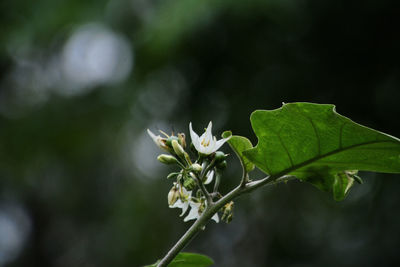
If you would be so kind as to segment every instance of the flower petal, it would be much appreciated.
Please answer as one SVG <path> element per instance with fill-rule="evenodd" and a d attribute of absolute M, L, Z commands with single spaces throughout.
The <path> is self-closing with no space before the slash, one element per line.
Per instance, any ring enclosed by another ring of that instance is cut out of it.
<path fill-rule="evenodd" d="M 211 219 L 215 221 L 217 223 L 219 223 L 219 217 L 217 212 Z"/>
<path fill-rule="evenodd" d="M 214 148 L 214 151 L 216 151 L 227 141 L 232 137 L 227 137 L 229 138 L 225 138 L 217 141 Z"/>
<path fill-rule="evenodd" d="M 210 121 L 206 129 L 205 133 L 206 137 L 210 137 L 208 138 L 212 139 L 212 121 Z"/>
<path fill-rule="evenodd" d="M 169 206 L 171 208 L 182 208 L 183 210 L 184 204 L 179 198 L 174 204 Z"/>
<path fill-rule="evenodd" d="M 183 203 L 182 212 L 180 215 L 181 218 L 186 212 L 189 206 L 188 200 L 187 202 L 185 202 Z"/>
<path fill-rule="evenodd" d="M 159 139 L 162 137 L 159 135 L 157 136 L 152 132 L 148 129 L 147 128 L 147 132 L 149 135 L 153 140 L 156 144 L 158 147 L 159 145 Z"/>
<path fill-rule="evenodd" d="M 191 209 L 188 215 L 184 218 L 184 222 L 188 222 L 187 221 L 199 218 L 199 211 L 200 203 L 198 203 L 190 202 Z"/>
<path fill-rule="evenodd" d="M 214 175 L 214 170 L 212 170 L 208 172 L 206 176 L 207 176 L 207 178 L 205 182 L 203 183 L 207 185 L 208 184 L 212 182 Z"/>
<path fill-rule="evenodd" d="M 197 151 L 199 151 L 200 145 L 199 136 L 193 131 L 192 127 L 192 123 L 190 121 L 189 127 L 191 140 Z"/>

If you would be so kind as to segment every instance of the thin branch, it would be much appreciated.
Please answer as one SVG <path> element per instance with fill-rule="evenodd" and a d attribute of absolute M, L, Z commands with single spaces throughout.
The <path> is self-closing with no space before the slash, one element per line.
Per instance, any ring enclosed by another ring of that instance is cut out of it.
<path fill-rule="evenodd" d="M 198 177 L 195 173 L 191 172 L 191 177 L 195 179 L 199 187 L 203 194 L 206 198 L 207 204 L 207 206 L 209 206 L 213 203 L 212 198 L 210 194 L 207 190 L 202 181 L 203 177 Z"/>
<path fill-rule="evenodd" d="M 241 180 L 240 185 L 242 188 L 246 186 L 246 185 L 249 181 L 249 178 L 248 173 L 243 165 L 242 163 L 242 165 L 243 171 Z"/>
<path fill-rule="evenodd" d="M 195 236 L 203 227 L 210 219 L 210 218 L 214 215 L 209 213 L 210 207 L 207 207 L 206 209 L 200 217 L 187 231 L 179 240 L 170 250 L 164 258 L 158 263 L 157 267 L 164 267 L 168 265 L 177 255 Z"/>
<path fill-rule="evenodd" d="M 218 193 L 218 190 L 221 178 L 221 174 L 215 169 L 214 168 L 215 177 L 215 181 L 213 191 L 213 193 Z"/>
<path fill-rule="evenodd" d="M 157 267 L 164 267 L 168 265 L 176 256 L 194 237 L 206 224 L 212 217 L 216 213 L 227 203 L 233 199 L 245 193 L 248 193 L 256 189 L 265 185 L 270 185 L 279 183 L 294 179 L 294 176 L 287 175 L 285 176 L 272 175 L 259 180 L 247 183 L 243 187 L 241 184 L 235 188 L 215 203 L 211 202 L 209 203 L 203 213 L 199 218 L 188 230 L 170 250 L 164 258 L 158 263 Z M 210 196 L 202 183 L 200 183 L 203 187 L 210 198 Z"/>

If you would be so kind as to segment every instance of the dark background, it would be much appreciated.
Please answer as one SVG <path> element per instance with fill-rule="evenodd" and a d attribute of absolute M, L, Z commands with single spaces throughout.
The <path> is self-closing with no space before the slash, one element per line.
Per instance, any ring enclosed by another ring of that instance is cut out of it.
<path fill-rule="evenodd" d="M 166 198 L 172 183 L 165 178 L 172 169 L 157 163 L 158 150 L 146 133 L 145 129 L 188 132 L 188 125 L 191 120 L 197 132 L 212 119 L 215 133 L 218 137 L 224 129 L 249 137 L 255 145 L 257 141 L 250 127 L 249 116 L 254 109 L 276 109 L 284 102 L 301 101 L 336 104 L 338 112 L 360 123 L 400 137 L 400 66 L 399 1 L 287 0 L 252 1 L 140 0 L 88 1 L 68 0 L 4 0 L 0 5 L 0 266 L 60 267 L 81 266 L 138 266 L 151 263 L 165 254 L 191 224 L 183 222 L 178 210 L 168 208 Z M 400 228 L 400 175 L 362 173 L 365 183 L 354 187 L 347 199 L 337 204 L 330 196 L 305 183 L 295 182 L 261 189 L 236 201 L 234 220 L 229 225 L 212 223 L 184 250 L 207 254 L 215 260 L 217 266 L 399 266 Z M 221 189 L 225 193 L 239 181 L 240 173 L 238 161 L 232 156 Z"/>

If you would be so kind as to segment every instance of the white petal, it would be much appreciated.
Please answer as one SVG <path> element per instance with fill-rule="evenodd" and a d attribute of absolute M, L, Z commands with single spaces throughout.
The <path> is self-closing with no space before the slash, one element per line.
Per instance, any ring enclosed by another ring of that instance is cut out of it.
<path fill-rule="evenodd" d="M 192 192 L 193 191 L 187 191 L 185 187 L 182 186 L 181 188 L 181 186 L 178 188 L 182 189 L 183 194 L 186 196 L 191 196 Z"/>
<path fill-rule="evenodd" d="M 216 151 L 217 150 L 216 147 L 217 141 L 215 136 L 210 140 L 210 144 L 209 146 L 212 151 L 212 153 Z"/>
<path fill-rule="evenodd" d="M 215 221 L 217 223 L 219 223 L 219 217 L 217 213 L 211 218 L 211 219 Z"/>
<path fill-rule="evenodd" d="M 190 134 L 192 142 L 195 147 L 198 152 L 199 150 L 200 145 L 199 136 L 193 131 L 192 127 L 192 123 L 190 122 L 189 126 Z"/>
<path fill-rule="evenodd" d="M 209 146 L 203 149 L 204 151 L 204 153 L 202 154 L 209 155 L 215 152 L 216 151 L 215 146 Z"/>
<path fill-rule="evenodd" d="M 210 120 L 210 122 L 204 133 L 200 136 L 199 140 L 201 145 L 204 147 L 209 147 L 210 143 L 212 140 L 212 133 L 211 131 L 212 127 L 212 123 Z M 205 145 L 206 143 L 207 145 L 207 146 Z"/>
<path fill-rule="evenodd" d="M 210 121 L 205 132 L 206 137 L 210 137 L 208 138 L 212 139 L 212 122 Z"/>
<path fill-rule="evenodd" d="M 179 198 L 174 204 L 169 206 L 171 208 L 183 208 L 184 206 L 184 204 Z"/>
<path fill-rule="evenodd" d="M 187 221 L 199 218 L 199 209 L 200 203 L 198 203 L 190 202 L 191 209 L 188 215 L 184 218 L 184 222 L 188 222 Z"/>
<path fill-rule="evenodd" d="M 182 214 L 181 212 L 180 217 L 182 217 L 186 212 L 189 206 L 189 203 L 188 202 L 184 202 L 183 205 L 182 210 Z"/>
<path fill-rule="evenodd" d="M 216 151 L 227 141 L 232 137 L 227 137 L 229 138 L 225 138 L 217 141 L 215 145 L 214 150 Z"/>
<path fill-rule="evenodd" d="M 152 132 L 148 129 L 147 128 L 147 132 L 149 135 L 157 145 L 158 147 L 159 145 L 159 139 L 162 137 L 159 135 L 157 136 Z"/>
<path fill-rule="evenodd" d="M 203 183 L 207 185 L 208 184 L 212 182 L 214 175 L 214 170 L 212 170 L 207 173 L 207 178 L 205 182 Z"/>

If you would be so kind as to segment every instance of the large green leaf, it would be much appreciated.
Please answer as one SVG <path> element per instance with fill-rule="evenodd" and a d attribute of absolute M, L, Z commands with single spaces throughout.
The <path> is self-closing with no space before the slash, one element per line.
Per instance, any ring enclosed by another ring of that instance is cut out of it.
<path fill-rule="evenodd" d="M 266 173 L 272 175 L 278 175 L 292 174 L 302 180 L 310 182 L 319 188 L 326 191 L 334 191 L 335 199 L 341 200 L 348 191 L 349 187 L 343 178 L 348 175 L 343 171 L 358 170 L 393 173 L 400 173 L 400 140 L 391 136 L 358 124 L 347 118 L 335 112 L 335 105 L 325 105 L 309 103 L 291 103 L 285 104 L 280 108 L 275 110 L 258 110 L 252 113 L 251 118 L 252 127 L 258 138 L 258 145 L 252 149 L 244 151 L 244 155 L 258 167 Z"/>
<path fill-rule="evenodd" d="M 180 252 L 175 258 L 168 266 L 169 267 L 207 267 L 213 265 L 214 263 L 212 259 L 204 255 L 192 253 L 188 253 Z M 157 262 L 151 265 L 145 266 L 148 267 L 156 267 L 159 261 L 157 261 Z"/>
<path fill-rule="evenodd" d="M 232 149 L 237 155 L 240 160 L 241 163 L 243 168 L 245 169 L 247 173 L 251 171 L 255 168 L 255 165 L 245 157 L 243 155 L 243 151 L 253 148 L 253 146 L 249 139 L 246 138 L 241 136 L 232 136 L 232 133 L 229 131 L 225 131 L 222 135 L 223 138 L 228 138 L 230 135 L 231 137 L 228 141 L 228 143 Z"/>

